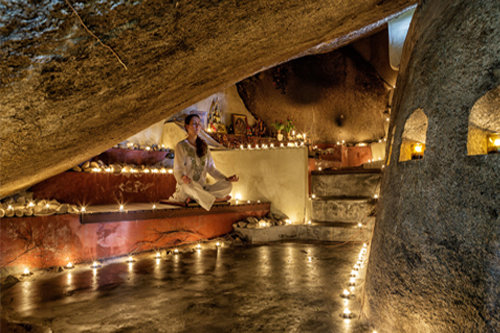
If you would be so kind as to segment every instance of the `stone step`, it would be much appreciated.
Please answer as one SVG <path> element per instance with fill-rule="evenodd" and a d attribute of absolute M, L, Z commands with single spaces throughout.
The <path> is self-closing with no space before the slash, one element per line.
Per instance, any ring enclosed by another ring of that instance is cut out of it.
<path fill-rule="evenodd" d="M 329 171 L 319 172 L 312 172 L 311 177 L 311 186 L 312 194 L 318 197 L 328 197 L 332 196 L 341 197 L 373 197 L 373 195 L 377 193 L 379 184 L 381 177 L 381 171 L 377 169 L 358 169 L 354 170 Z"/>
<path fill-rule="evenodd" d="M 252 243 L 261 243 L 284 240 L 328 241 L 337 242 L 346 242 L 350 241 L 357 242 L 369 242 L 372 234 L 374 223 L 374 218 L 365 219 L 361 228 L 357 226 L 357 223 L 345 223 L 341 224 L 312 222 L 311 224 L 289 225 L 277 226 L 253 229 L 234 227 L 235 232 Z"/>
<path fill-rule="evenodd" d="M 331 222 L 339 221 L 348 222 L 353 222 L 360 221 L 369 216 L 374 215 L 375 209 L 376 201 L 370 198 L 349 198 L 327 197 L 322 197 L 312 200 L 311 205 L 312 210 L 311 215 L 312 220 L 318 221 Z"/>

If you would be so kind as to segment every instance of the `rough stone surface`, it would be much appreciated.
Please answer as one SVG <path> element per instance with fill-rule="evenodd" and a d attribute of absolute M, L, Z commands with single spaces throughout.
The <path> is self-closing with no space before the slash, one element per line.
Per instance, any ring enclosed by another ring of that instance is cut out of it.
<path fill-rule="evenodd" d="M 329 241 L 344 242 L 349 241 L 368 242 L 371 237 L 374 224 L 374 218 L 366 218 L 362 228 L 357 227 L 356 224 L 352 225 L 347 224 L 342 226 L 316 225 L 290 225 L 276 226 L 269 228 L 254 228 L 250 229 L 246 228 L 235 228 L 236 233 L 251 243 L 261 243 L 284 240 L 319 241 Z"/>
<path fill-rule="evenodd" d="M 298 133 L 307 132 L 309 139 L 313 142 L 335 142 L 343 140 L 349 142 L 375 141 L 385 136 L 387 124 L 386 119 L 388 110 L 389 90 L 375 70 L 351 45 L 329 53 L 300 58 L 258 74 L 237 84 L 238 90 L 249 111 L 270 125 L 278 121 L 286 122 L 290 118 L 294 123 Z"/>
<path fill-rule="evenodd" d="M 0 62 L 0 129 L 0 198 L 71 168 L 174 113 L 230 85 L 273 65 L 285 61 L 322 43 L 330 43 L 335 46 L 355 39 L 416 1 L 408 0 L 381 1 L 377 0 L 348 1 L 314 0 L 235 1 L 231 0 L 211 1 L 99 1 L 75 2 L 74 7 L 90 30 L 106 44 L 113 48 L 129 69 L 124 68 L 107 48 L 85 31 L 64 0 L 45 0 L 41 1 L 7 1 L 0 4 L 0 31 L 1 35 Z"/>
<path fill-rule="evenodd" d="M 334 174 L 312 175 L 312 192 L 318 197 L 359 197 L 370 198 L 376 193 L 377 187 L 381 178 L 381 173 L 369 173 L 345 174 L 339 173 L 341 174 Z"/>
<path fill-rule="evenodd" d="M 365 218 L 371 214 L 374 209 L 374 204 L 366 199 L 362 200 L 350 199 L 324 199 L 320 200 L 312 200 L 312 213 L 311 218 L 315 221 L 322 221 L 333 222 L 337 221 L 350 222 L 362 222 Z"/>
<path fill-rule="evenodd" d="M 401 72 L 395 94 L 395 105 L 393 121 L 396 127 L 392 157 L 382 181 L 381 195 L 367 275 L 365 313 L 380 332 L 500 332 L 500 246 L 499 239 L 500 229 L 498 191 L 500 187 L 500 154 L 467 156 L 467 130 L 470 111 L 477 100 L 499 85 L 499 77 L 493 74 L 499 69 L 500 39 L 500 1 L 490 0 L 477 2 L 444 0 L 440 1 L 425 1 L 417 11 L 403 53 Z M 429 122 L 424 160 L 398 162 L 399 149 L 405 120 L 418 107 L 426 112 Z"/>

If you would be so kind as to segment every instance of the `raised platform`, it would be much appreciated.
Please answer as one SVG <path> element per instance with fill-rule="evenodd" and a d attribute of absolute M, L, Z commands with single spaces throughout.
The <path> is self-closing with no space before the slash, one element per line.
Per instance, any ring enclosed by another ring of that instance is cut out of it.
<path fill-rule="evenodd" d="M 73 214 L 56 215 L 40 217 L 2 218 L 0 225 L 0 267 L 3 275 L 9 272 L 20 273 L 26 267 L 32 269 L 56 266 L 63 266 L 70 262 L 74 263 L 85 262 L 178 245 L 221 236 L 232 231 L 232 223 L 250 216 L 262 217 L 270 212 L 270 203 L 257 203 L 215 207 L 208 213 L 200 208 L 182 208 L 164 205 L 160 205 L 155 209 L 147 209 L 151 204 L 132 204 L 125 207 L 126 211 L 120 212 L 114 205 L 112 211 L 106 206 L 87 207 L 87 212 L 79 215 Z"/>

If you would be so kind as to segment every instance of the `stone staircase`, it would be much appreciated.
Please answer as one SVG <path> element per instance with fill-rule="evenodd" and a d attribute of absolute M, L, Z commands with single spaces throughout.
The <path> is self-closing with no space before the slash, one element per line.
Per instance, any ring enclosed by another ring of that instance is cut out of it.
<path fill-rule="evenodd" d="M 321 227 L 331 229 L 330 233 L 336 237 L 331 240 L 342 241 L 357 240 L 368 241 L 372 233 L 375 220 L 375 211 L 381 176 L 381 169 L 349 169 L 345 170 L 325 171 L 313 171 L 311 177 L 311 206 L 310 213 L 312 226 Z"/>
<path fill-rule="evenodd" d="M 346 170 L 326 171 L 312 171 L 311 179 L 310 223 L 279 226 L 261 229 L 242 229 L 237 231 L 253 243 L 295 239 L 302 240 L 335 241 L 344 242 L 349 241 L 368 242 L 371 237 L 375 220 L 375 211 L 379 190 L 381 175 L 380 169 L 350 169 Z"/>

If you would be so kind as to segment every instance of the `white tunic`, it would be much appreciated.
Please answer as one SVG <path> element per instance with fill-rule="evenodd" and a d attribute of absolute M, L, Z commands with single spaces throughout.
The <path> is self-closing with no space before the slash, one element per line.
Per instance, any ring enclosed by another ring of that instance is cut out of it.
<path fill-rule="evenodd" d="M 213 159 L 209 150 L 206 155 L 200 158 L 196 154 L 196 148 L 185 139 L 179 142 L 175 147 L 174 168 L 174 173 L 177 183 L 177 187 L 172 199 L 178 201 L 184 201 L 189 197 L 197 201 L 204 209 L 209 210 L 213 204 L 216 198 L 222 198 L 226 196 L 231 192 L 232 184 L 226 180 L 226 176 L 216 169 Z M 206 184 L 206 178 L 208 172 L 218 182 L 210 185 Z M 188 177 L 193 181 L 189 184 L 185 184 L 182 180 L 183 175 Z"/>

